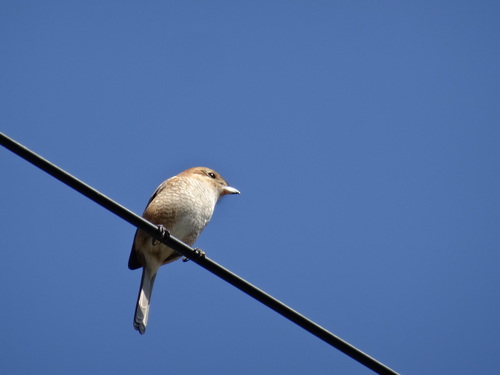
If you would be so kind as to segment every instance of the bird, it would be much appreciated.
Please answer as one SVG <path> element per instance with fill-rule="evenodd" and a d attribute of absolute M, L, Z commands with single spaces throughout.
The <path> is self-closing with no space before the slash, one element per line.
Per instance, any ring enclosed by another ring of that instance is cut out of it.
<path fill-rule="evenodd" d="M 222 176 L 212 169 L 204 167 L 192 167 L 168 179 L 161 183 L 150 198 L 143 214 L 143 218 L 169 231 L 170 234 L 188 245 L 192 246 L 211 218 L 216 204 L 222 196 L 232 194 L 241 194 L 238 190 L 230 186 Z M 181 257 L 179 253 L 150 236 L 139 228 L 135 234 L 128 264 L 129 269 L 133 270 L 143 267 L 142 276 L 133 323 L 134 327 L 141 335 L 145 333 L 148 320 L 152 291 L 155 279 L 160 266 L 173 262 Z"/>

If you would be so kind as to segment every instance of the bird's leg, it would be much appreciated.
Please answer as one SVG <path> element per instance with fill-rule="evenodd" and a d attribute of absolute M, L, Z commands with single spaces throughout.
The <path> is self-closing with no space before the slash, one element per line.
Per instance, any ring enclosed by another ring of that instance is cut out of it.
<path fill-rule="evenodd" d="M 162 225 L 158 225 L 158 230 L 163 240 L 166 237 L 170 236 L 170 234 L 168 230 Z M 155 238 L 152 238 L 152 245 L 155 246 L 160 242 L 160 241 Z"/>
<path fill-rule="evenodd" d="M 192 260 L 197 260 L 201 257 L 205 257 L 206 255 L 206 253 L 202 250 L 198 248 L 194 248 L 195 256 L 196 257 Z M 189 258 L 185 256 L 182 259 L 183 262 L 185 262 L 189 261 Z"/>

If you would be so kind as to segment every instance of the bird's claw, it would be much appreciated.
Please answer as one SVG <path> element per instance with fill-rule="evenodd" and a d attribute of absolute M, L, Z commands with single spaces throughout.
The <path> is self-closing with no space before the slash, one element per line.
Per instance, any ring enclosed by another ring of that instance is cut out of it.
<path fill-rule="evenodd" d="M 169 236 L 170 234 L 166 228 L 162 225 L 160 225 L 162 224 L 158 225 L 158 232 L 159 232 L 162 239 Z M 153 238 L 152 241 L 152 245 L 155 246 L 156 246 L 160 241 L 155 238 Z"/>
<path fill-rule="evenodd" d="M 198 248 L 194 248 L 195 258 L 194 256 L 193 260 L 197 260 L 202 257 L 205 257 L 206 255 L 206 253 L 202 250 Z M 188 257 L 184 256 L 182 259 L 183 262 L 186 262 L 190 260 Z"/>

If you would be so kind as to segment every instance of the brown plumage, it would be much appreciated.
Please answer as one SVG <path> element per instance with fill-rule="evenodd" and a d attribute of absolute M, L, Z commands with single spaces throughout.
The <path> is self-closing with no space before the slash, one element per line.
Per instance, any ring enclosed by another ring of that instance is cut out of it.
<path fill-rule="evenodd" d="M 211 169 L 203 167 L 194 167 L 186 170 L 177 175 L 166 180 L 158 187 L 149 201 L 143 215 L 145 219 L 157 225 L 162 225 L 175 237 L 191 246 L 196 240 L 212 216 L 216 203 L 223 195 L 232 194 L 239 194 L 239 191 L 229 186 L 227 182 L 216 172 Z M 134 326 L 141 334 L 145 333 L 147 323 L 152 290 L 157 272 L 160 266 L 179 259 L 181 255 L 172 249 L 157 241 L 142 231 L 137 229 L 134 239 L 128 265 L 131 270 L 143 267 L 141 283 L 134 320 Z"/>

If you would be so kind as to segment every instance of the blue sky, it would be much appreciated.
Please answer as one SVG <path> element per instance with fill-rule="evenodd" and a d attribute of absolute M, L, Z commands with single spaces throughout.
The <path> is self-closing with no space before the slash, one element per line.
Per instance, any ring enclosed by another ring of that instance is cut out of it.
<path fill-rule="evenodd" d="M 243 194 L 223 198 L 197 244 L 212 258 L 387 365 L 404 374 L 490 374 L 498 372 L 500 233 L 500 128 L 500 5 L 493 1 L 394 2 L 378 1 L 270 1 L 262 2 L 216 1 L 141 2 L 123 1 L 5 1 L 0 4 L 0 130 L 139 214 L 152 192 L 165 179 L 191 166 L 204 165 L 215 169 Z M 310 373 L 368 374 L 372 372 L 191 262 L 163 266 L 156 280 L 147 334 L 140 336 L 131 325 L 141 273 L 127 269 L 134 228 L 3 148 L 0 152 L 1 192 L 0 280 L 3 302 L 0 317 L 4 324 L 0 341 L 0 372 L 7 374 L 178 374 L 211 373 L 227 374 Z"/>

